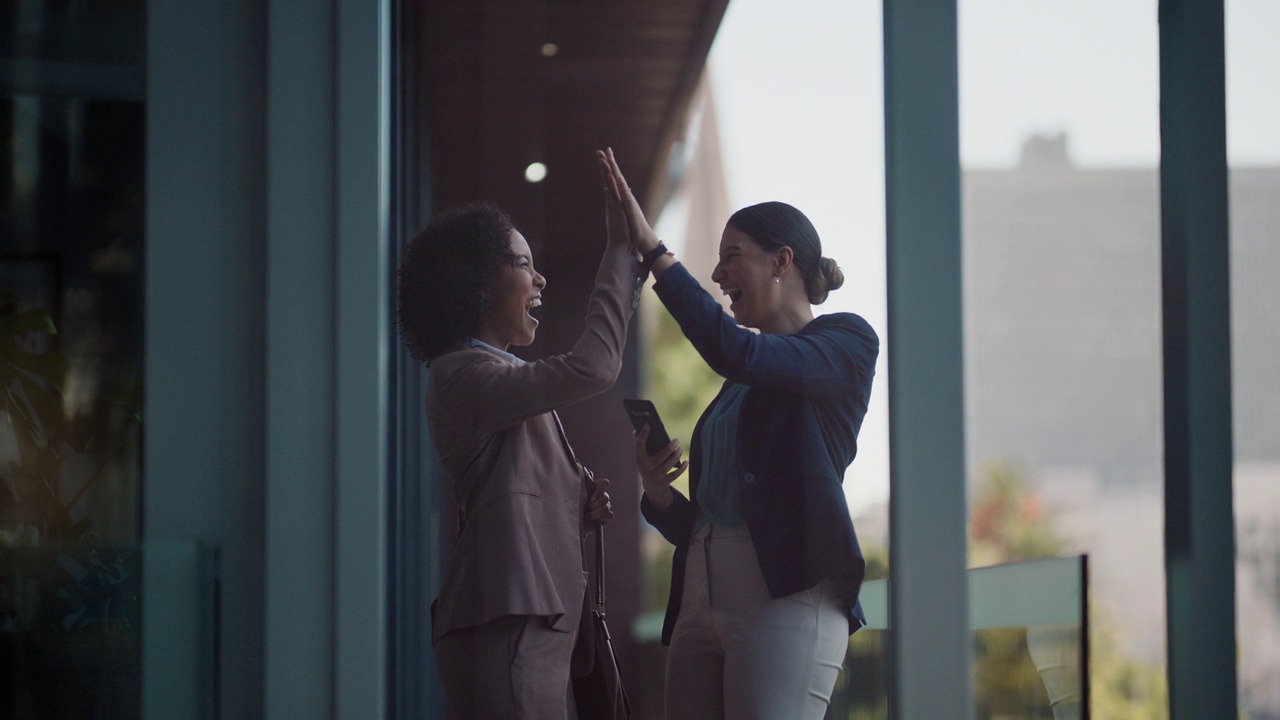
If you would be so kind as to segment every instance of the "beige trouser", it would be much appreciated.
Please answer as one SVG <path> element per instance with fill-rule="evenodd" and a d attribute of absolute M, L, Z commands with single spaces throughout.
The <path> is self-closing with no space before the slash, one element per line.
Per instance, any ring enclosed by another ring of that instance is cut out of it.
<path fill-rule="evenodd" d="M 451 631 L 435 642 L 435 653 L 446 702 L 446 717 L 452 720 L 489 719 L 576 720 L 570 677 L 570 661 L 577 632 L 552 631 L 547 618 L 539 616 L 503 616 L 482 626 Z"/>
<path fill-rule="evenodd" d="M 769 596 L 747 528 L 706 526 L 695 533 L 687 557 L 682 604 L 668 653 L 666 672 L 666 711 L 668 720 L 797 720 L 824 717 L 848 643 L 848 622 L 828 582 L 778 600 Z"/>

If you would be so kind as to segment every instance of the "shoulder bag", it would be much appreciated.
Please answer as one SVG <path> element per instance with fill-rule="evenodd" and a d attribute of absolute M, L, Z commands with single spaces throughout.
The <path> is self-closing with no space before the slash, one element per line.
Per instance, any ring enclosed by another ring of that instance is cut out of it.
<path fill-rule="evenodd" d="M 593 606 L 584 610 L 584 617 L 579 630 L 577 667 L 573 679 L 573 688 L 579 720 L 626 720 L 632 717 L 631 706 L 622 679 L 605 616 L 604 547 L 603 526 L 596 526 L 595 598 Z"/>

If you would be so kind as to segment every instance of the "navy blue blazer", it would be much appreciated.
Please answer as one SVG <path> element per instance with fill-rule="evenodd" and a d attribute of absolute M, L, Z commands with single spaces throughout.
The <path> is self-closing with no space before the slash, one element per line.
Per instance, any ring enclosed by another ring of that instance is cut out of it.
<path fill-rule="evenodd" d="M 867 409 L 879 346 L 876 332 L 858 314 L 840 313 L 817 317 L 798 333 L 789 335 L 757 334 L 739 326 L 679 263 L 668 269 L 654 288 L 689 340 L 713 370 L 730 381 L 749 386 L 740 411 L 736 441 L 742 509 L 769 592 L 775 599 L 811 588 L 826 578 L 832 580 L 848 617 L 851 634 L 866 622 L 856 598 L 866 569 L 842 488 L 843 474 L 857 453 L 857 436 Z M 645 497 L 641 504 L 643 516 L 675 546 L 671 590 L 662 636 L 663 643 L 668 645 L 680 610 L 686 558 L 697 511 L 696 502 L 673 490 L 674 502 L 660 512 Z M 700 434 L 707 412 L 703 412 L 689 444 L 691 495 L 696 498 L 700 471 Z"/>

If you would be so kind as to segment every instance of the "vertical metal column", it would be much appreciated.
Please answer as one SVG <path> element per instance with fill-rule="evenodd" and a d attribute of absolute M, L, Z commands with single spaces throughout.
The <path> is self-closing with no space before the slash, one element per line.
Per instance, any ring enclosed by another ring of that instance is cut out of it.
<path fill-rule="evenodd" d="M 336 0 L 336 293 L 336 407 L 334 609 L 335 635 L 335 717 L 339 720 L 366 720 L 386 717 L 387 659 L 387 489 L 390 479 L 388 413 L 390 334 L 388 292 L 389 244 L 389 190 L 390 0 Z"/>
<path fill-rule="evenodd" d="M 219 550 L 220 591 L 215 619 L 217 644 L 204 659 L 215 669 L 215 698 L 223 719 L 262 717 L 264 554 L 264 458 L 266 427 L 261 400 L 265 387 L 263 285 L 265 281 L 264 72 L 265 53 L 261 0 L 147 2 L 146 120 L 145 405 L 143 535 L 147 543 L 201 541 Z M 165 577 L 156 570 L 143 577 L 143 694 L 147 719 L 201 717 L 175 713 L 177 705 L 152 703 L 177 688 L 192 687 L 191 665 L 165 664 L 166 654 L 151 652 L 171 640 L 159 634 L 183 607 L 165 607 L 173 583 L 185 583 L 182 576 Z"/>
<path fill-rule="evenodd" d="M 891 571 L 890 608 L 893 658 L 892 715 L 898 718 L 967 718 L 973 715 L 966 560 L 966 515 L 961 288 L 961 229 L 958 112 L 957 4 L 932 0 L 884 0 L 885 110 L 891 477 Z"/>
<path fill-rule="evenodd" d="M 1175 720 L 1194 718 L 1233 718 L 1237 716 L 1232 478 L 1232 420 L 1229 285 L 1228 180 L 1226 158 L 1224 0 L 1162 0 L 1160 4 L 1161 170 L 1165 465 L 1165 538 L 1168 622 L 1168 669 L 1171 717 Z"/>
<path fill-rule="evenodd" d="M 333 2 L 270 1 L 266 9 L 267 43 L 267 195 L 266 371 L 267 377 L 266 524 L 264 716 L 269 719 L 333 717 L 334 696 L 334 498 L 336 266 L 335 255 L 335 13 Z"/>
<path fill-rule="evenodd" d="M 144 594 L 142 598 L 145 624 L 143 651 L 142 716 L 143 720 L 218 720 L 217 673 L 217 564 L 215 550 L 198 541 L 149 541 L 143 547 Z"/>
<path fill-rule="evenodd" d="M 425 416 L 426 368 L 410 356 L 395 330 L 391 329 L 388 413 L 390 478 L 388 499 L 388 629 L 387 720 L 414 720 L 443 716 L 443 703 L 431 642 L 431 621 L 424 609 L 437 594 L 443 562 L 443 534 L 439 529 L 444 504 L 442 483 L 436 482 L 441 471 L 430 443 Z M 425 162 L 427 142 L 427 89 L 422 70 L 426 34 L 425 9 L 415 2 L 397 2 L 393 8 L 391 63 L 391 221 L 390 234 L 393 253 L 389 260 L 387 296 L 388 308 L 395 308 L 397 257 L 433 213 L 430 168 Z"/>

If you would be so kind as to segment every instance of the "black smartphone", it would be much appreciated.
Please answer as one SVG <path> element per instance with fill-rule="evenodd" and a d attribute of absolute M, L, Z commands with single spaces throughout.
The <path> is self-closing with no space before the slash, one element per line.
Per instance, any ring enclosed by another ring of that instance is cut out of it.
<path fill-rule="evenodd" d="M 646 451 L 651 455 L 655 454 L 671 442 L 654 405 L 651 401 L 639 399 L 623 399 L 623 404 L 633 427 L 638 434 L 646 424 L 650 426 L 650 432 L 646 442 Z"/>

